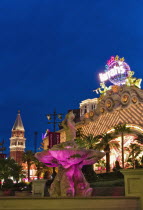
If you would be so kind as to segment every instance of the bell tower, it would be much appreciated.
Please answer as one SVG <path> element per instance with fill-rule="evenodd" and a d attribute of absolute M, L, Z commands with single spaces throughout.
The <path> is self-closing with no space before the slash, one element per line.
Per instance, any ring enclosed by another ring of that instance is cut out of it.
<path fill-rule="evenodd" d="M 21 117 L 20 112 L 19 110 L 17 116 L 17 117 L 13 127 L 12 130 L 12 134 L 10 140 L 10 157 L 14 159 L 18 164 L 21 164 L 22 162 L 22 156 L 24 152 L 25 146 L 25 142 L 26 138 L 24 136 L 25 131 L 24 128 Z"/>

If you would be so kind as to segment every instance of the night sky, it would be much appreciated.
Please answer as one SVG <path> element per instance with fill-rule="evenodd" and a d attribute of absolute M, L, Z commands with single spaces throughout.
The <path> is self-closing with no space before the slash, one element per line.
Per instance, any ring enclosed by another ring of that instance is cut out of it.
<path fill-rule="evenodd" d="M 99 72 L 103 72 L 105 64 L 110 57 L 117 54 L 121 57 L 125 57 L 125 60 L 135 72 L 136 77 L 143 78 L 143 2 L 142 0 L 121 0 L 119 1 L 111 0 L 17 0 L 0 0 L 0 79 L 0 140 L 5 139 L 7 148 L 7 155 L 9 151 L 9 139 L 11 135 L 11 130 L 17 115 L 17 111 L 21 110 L 21 115 L 26 132 L 25 133 L 27 140 L 27 149 L 33 149 L 34 132 L 38 131 L 38 146 L 41 141 L 41 135 L 47 128 L 52 129 L 47 123 L 46 114 L 51 113 L 56 109 L 58 113 L 66 113 L 68 109 L 75 109 L 79 108 L 79 103 L 88 98 L 93 98 L 99 96 L 91 91 L 98 88 L 100 83 L 98 77 Z"/>

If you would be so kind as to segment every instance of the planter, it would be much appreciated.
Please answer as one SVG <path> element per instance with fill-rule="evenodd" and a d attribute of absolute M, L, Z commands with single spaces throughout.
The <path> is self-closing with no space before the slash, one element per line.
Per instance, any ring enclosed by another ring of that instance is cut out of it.
<path fill-rule="evenodd" d="M 26 191 L 15 191 L 15 196 L 20 197 L 28 197 L 32 194 L 30 192 Z"/>
<path fill-rule="evenodd" d="M 39 180 L 34 180 L 32 183 L 32 195 L 37 195 L 38 196 L 39 195 L 43 197 L 44 197 L 45 193 L 45 189 L 47 180 L 45 179 L 41 179 Z"/>
<path fill-rule="evenodd" d="M 142 208 L 143 210 L 143 169 L 123 169 L 119 171 L 124 175 L 125 185 L 125 196 L 136 196 L 140 197 L 141 201 Z"/>
<path fill-rule="evenodd" d="M 0 190 L 0 196 L 3 196 L 3 191 Z"/>
<path fill-rule="evenodd" d="M 6 196 L 14 196 L 14 191 L 10 189 L 6 189 L 8 190 L 3 190 L 3 195 Z"/>
<path fill-rule="evenodd" d="M 125 188 L 122 186 L 113 186 L 111 187 L 97 187 L 93 188 L 92 196 L 125 196 Z"/>

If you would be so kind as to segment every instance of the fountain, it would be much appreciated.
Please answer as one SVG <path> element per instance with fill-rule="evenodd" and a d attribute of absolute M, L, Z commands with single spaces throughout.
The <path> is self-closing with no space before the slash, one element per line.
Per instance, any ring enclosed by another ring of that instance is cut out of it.
<path fill-rule="evenodd" d="M 74 116 L 73 112 L 69 112 L 66 116 L 64 122 L 63 120 L 62 124 L 66 132 L 66 137 L 67 141 L 60 144 L 54 145 L 51 149 L 36 153 L 36 157 L 39 161 L 44 162 L 46 166 L 51 167 L 58 167 L 58 172 L 50 188 L 49 192 L 51 197 L 60 197 L 58 196 L 65 197 L 71 197 L 78 196 L 86 197 L 91 196 L 92 190 L 92 189 L 89 184 L 86 180 L 81 170 L 84 164 L 85 165 L 91 165 L 95 163 L 105 155 L 105 153 L 94 150 L 88 150 L 85 148 L 80 148 L 80 147 L 74 140 L 76 136 L 76 133 L 75 124 L 73 120 L 75 116 Z"/>

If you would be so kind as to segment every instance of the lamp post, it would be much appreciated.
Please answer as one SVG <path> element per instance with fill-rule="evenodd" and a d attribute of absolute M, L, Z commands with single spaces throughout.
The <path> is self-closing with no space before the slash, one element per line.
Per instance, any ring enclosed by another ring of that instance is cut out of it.
<path fill-rule="evenodd" d="M 48 124 L 53 124 L 53 132 L 57 131 L 56 130 L 56 124 L 58 124 L 62 121 L 57 121 L 57 118 L 61 120 L 62 120 L 63 116 L 63 114 L 59 113 L 60 114 L 56 113 L 56 110 L 54 110 L 53 114 L 48 114 L 46 115 L 48 120 L 51 121 L 49 120 L 54 120 L 52 122 L 48 122 Z"/>
<path fill-rule="evenodd" d="M 36 153 L 37 147 L 37 138 L 38 132 L 36 130 L 34 133 L 34 153 Z"/>
<path fill-rule="evenodd" d="M 62 121 L 57 121 L 57 119 L 62 120 L 64 114 L 58 113 L 57 114 L 55 109 L 53 113 L 54 114 L 47 114 L 46 116 L 49 121 L 48 124 L 53 124 L 53 128 L 54 136 L 53 140 L 54 142 L 53 141 L 52 146 L 55 142 L 55 138 L 56 138 L 55 134 L 56 130 L 56 125 L 60 123 Z M 53 167 L 53 168 L 53 177 L 54 179 L 56 174 L 55 167 Z M 51 120 L 53 121 L 50 121 Z"/>

